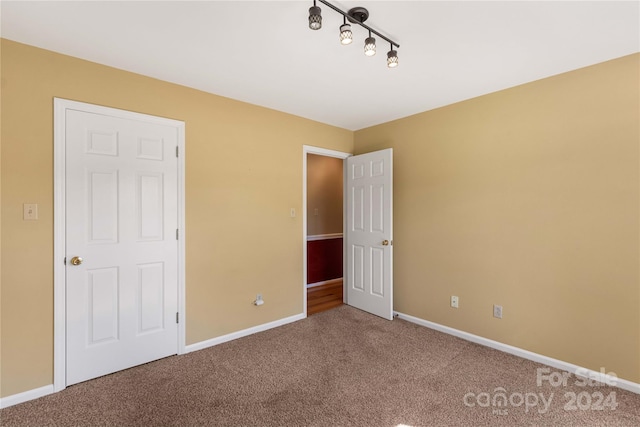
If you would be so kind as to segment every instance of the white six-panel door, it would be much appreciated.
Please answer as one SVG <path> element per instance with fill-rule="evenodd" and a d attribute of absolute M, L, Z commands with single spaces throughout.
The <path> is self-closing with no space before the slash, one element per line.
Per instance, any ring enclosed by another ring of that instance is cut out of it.
<path fill-rule="evenodd" d="M 178 353 L 177 311 L 178 295 L 178 245 L 176 233 L 178 226 L 177 164 L 176 151 L 178 134 L 176 127 L 82 111 L 66 110 L 66 178 L 66 384 L 69 385 Z"/>
<path fill-rule="evenodd" d="M 393 301 L 392 242 L 393 236 L 392 223 L 392 192 L 393 162 L 392 148 L 347 158 L 346 176 L 347 198 L 347 228 L 346 232 L 347 262 L 347 303 L 352 306 L 390 320 L 393 318 Z"/>

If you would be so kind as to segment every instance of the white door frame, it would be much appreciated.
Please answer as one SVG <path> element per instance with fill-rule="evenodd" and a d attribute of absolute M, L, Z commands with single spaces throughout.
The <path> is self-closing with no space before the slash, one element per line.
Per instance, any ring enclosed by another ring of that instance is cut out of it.
<path fill-rule="evenodd" d="M 178 227 L 179 231 L 178 250 L 178 308 L 180 315 L 180 321 L 178 327 L 178 354 L 185 353 L 186 322 L 185 309 L 185 165 L 185 123 L 181 121 L 122 110 L 74 101 L 54 97 L 54 376 L 53 380 L 54 392 L 62 391 L 66 386 L 66 275 L 64 261 L 66 254 L 65 188 L 66 178 L 65 154 L 66 150 L 65 143 L 66 126 L 65 119 L 67 110 L 77 110 L 175 127 L 178 132 L 178 201 Z"/>
<path fill-rule="evenodd" d="M 303 227 L 303 315 L 307 317 L 307 241 L 308 234 L 307 225 L 307 154 L 314 154 L 329 157 L 339 158 L 343 160 L 353 155 L 353 154 L 313 146 L 303 145 L 303 203 L 302 207 Z M 344 233 L 346 229 L 346 222 L 347 218 L 346 211 L 346 203 L 344 203 L 345 194 L 344 190 L 346 182 L 345 177 L 346 169 L 343 164 L 343 278 L 346 265 L 346 255 Z M 347 303 L 346 283 L 343 279 L 343 302 Z"/>

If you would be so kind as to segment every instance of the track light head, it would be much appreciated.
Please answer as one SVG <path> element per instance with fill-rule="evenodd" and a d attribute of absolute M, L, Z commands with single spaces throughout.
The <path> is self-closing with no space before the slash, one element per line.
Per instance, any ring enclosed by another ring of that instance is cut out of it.
<path fill-rule="evenodd" d="M 322 25 L 322 22 L 321 9 L 315 5 L 315 0 L 314 2 L 314 6 L 312 6 L 309 10 L 309 28 L 313 30 L 317 30 L 321 29 Z"/>
<path fill-rule="evenodd" d="M 374 56 L 376 53 L 376 45 L 375 38 L 372 37 L 370 32 L 369 37 L 365 39 L 365 41 L 364 52 L 366 56 Z"/>
<path fill-rule="evenodd" d="M 392 48 L 387 54 L 387 66 L 390 68 L 394 68 L 398 66 L 398 58 L 397 51 Z"/>
<path fill-rule="evenodd" d="M 340 40 L 341 44 L 346 45 L 351 44 L 353 40 L 353 35 L 350 24 L 344 23 L 346 24 L 341 25 L 340 28 Z"/>

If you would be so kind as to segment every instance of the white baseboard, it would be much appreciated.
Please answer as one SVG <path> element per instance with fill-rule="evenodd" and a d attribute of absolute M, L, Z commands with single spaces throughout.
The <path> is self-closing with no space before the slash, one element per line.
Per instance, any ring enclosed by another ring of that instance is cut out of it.
<path fill-rule="evenodd" d="M 634 382 L 611 376 L 566 362 L 516 347 L 502 343 L 479 336 L 442 325 L 419 318 L 398 312 L 394 312 L 398 318 L 466 340 L 526 359 L 575 374 L 582 377 L 596 380 L 640 395 L 640 384 Z"/>
<path fill-rule="evenodd" d="M 53 383 L 49 385 L 45 386 L 2 398 L 0 398 L 0 409 L 6 408 L 11 406 L 51 394 L 54 392 L 54 388 Z"/>
<path fill-rule="evenodd" d="M 204 341 L 185 346 L 185 353 L 189 353 L 195 351 L 200 350 L 217 345 L 253 334 L 271 329 L 306 318 L 305 313 L 296 315 L 274 321 L 232 333 Z"/>
<path fill-rule="evenodd" d="M 312 283 L 306 285 L 307 288 L 311 288 L 328 284 L 335 283 L 342 281 L 343 281 L 343 277 L 339 277 L 341 278 L 332 279 L 324 281 Z"/>

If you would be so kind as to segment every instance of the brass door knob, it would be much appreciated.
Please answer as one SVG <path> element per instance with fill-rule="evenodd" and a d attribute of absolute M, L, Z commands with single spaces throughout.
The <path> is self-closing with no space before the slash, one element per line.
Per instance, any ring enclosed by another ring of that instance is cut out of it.
<path fill-rule="evenodd" d="M 76 256 L 71 259 L 71 264 L 75 266 L 82 264 L 83 260 L 81 257 L 78 257 Z"/>
<path fill-rule="evenodd" d="M 389 244 L 389 240 L 383 240 L 382 243 L 383 246 L 388 246 Z"/>

